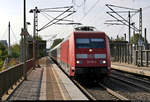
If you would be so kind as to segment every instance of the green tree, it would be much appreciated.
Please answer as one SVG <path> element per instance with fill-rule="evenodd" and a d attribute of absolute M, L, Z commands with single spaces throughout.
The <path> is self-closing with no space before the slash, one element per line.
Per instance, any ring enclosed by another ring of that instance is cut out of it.
<path fill-rule="evenodd" d="M 42 37 L 40 36 L 35 36 L 35 40 L 41 41 L 42 39 Z M 20 42 L 21 45 L 21 41 L 23 44 L 25 42 L 22 42 L 24 40 L 20 39 L 19 43 Z M 32 36 L 30 39 L 32 40 L 33 38 Z M 28 39 L 29 39 L 30 38 L 28 38 Z"/>
<path fill-rule="evenodd" d="M 35 36 L 35 39 L 39 41 L 43 40 L 42 39 L 41 36 Z"/>
<path fill-rule="evenodd" d="M 125 41 L 124 37 L 120 37 L 116 36 L 118 37 L 114 40 L 117 41 Z"/>
<path fill-rule="evenodd" d="M 12 58 L 19 58 L 20 54 L 20 46 L 17 44 L 13 44 L 15 45 L 11 46 L 11 53 L 9 57 Z"/>
<path fill-rule="evenodd" d="M 8 56 L 6 47 L 2 44 L 0 42 L 0 51 L 1 49 L 0 53 L 1 53 L 0 57 L 4 62 L 5 58 L 7 58 L 7 56 Z"/>
<path fill-rule="evenodd" d="M 144 43 L 144 38 L 140 35 L 137 33 L 131 37 L 131 43 L 133 44 L 134 43 L 134 39 L 135 39 L 135 43 L 137 44 L 140 38 L 141 38 L 141 39 Z M 146 41 L 147 43 L 147 40 Z"/>
<path fill-rule="evenodd" d="M 64 40 L 64 38 L 61 39 L 60 37 L 59 39 L 55 39 L 50 49 L 54 48 L 56 46 Z"/>
<path fill-rule="evenodd" d="M 0 70 L 2 67 L 4 62 L 1 58 L 0 61 Z"/>
<path fill-rule="evenodd" d="M 4 61 L 8 56 L 6 47 L 2 44 L 0 42 L 0 69 L 3 65 Z"/>
<path fill-rule="evenodd" d="M 110 41 L 125 41 L 125 38 L 123 37 L 119 37 L 117 34 L 117 38 L 112 38 L 111 36 L 111 39 L 109 38 Z"/>

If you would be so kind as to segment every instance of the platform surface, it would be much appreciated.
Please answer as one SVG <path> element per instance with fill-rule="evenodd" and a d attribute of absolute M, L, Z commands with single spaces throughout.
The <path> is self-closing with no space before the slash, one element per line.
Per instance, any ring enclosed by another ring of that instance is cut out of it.
<path fill-rule="evenodd" d="M 15 90 L 12 95 L 7 99 L 9 100 L 38 100 L 39 98 L 40 88 L 42 76 L 43 70 L 43 68 L 39 68 L 35 70 L 34 70 L 28 75 L 27 80 L 22 82 Z"/>
<path fill-rule="evenodd" d="M 46 58 L 42 58 L 39 62 L 40 67 L 35 69 L 36 70 L 32 70 L 32 72 L 27 76 L 27 80 L 23 81 L 14 91 L 10 96 L 8 99 L 9 100 L 88 100 L 88 99 L 72 82 L 52 61 L 47 58 L 49 57 L 44 57 Z"/>
<path fill-rule="evenodd" d="M 142 75 L 146 76 L 150 76 L 150 67 L 140 67 L 130 64 L 116 62 L 112 62 L 111 64 L 111 68 L 114 69 L 115 69 L 128 72 Z"/>

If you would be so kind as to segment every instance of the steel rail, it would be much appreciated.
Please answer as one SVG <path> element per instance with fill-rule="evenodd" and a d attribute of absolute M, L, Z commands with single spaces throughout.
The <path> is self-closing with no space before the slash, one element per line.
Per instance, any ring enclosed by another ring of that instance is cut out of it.
<path fill-rule="evenodd" d="M 147 84 L 150 84 L 150 82 L 145 80 L 133 77 L 126 76 L 116 73 L 112 73 L 112 74 L 121 76 L 126 77 L 126 78 L 135 80 L 143 82 Z"/>
<path fill-rule="evenodd" d="M 119 77 L 119 79 L 117 76 L 113 75 L 111 75 L 111 78 L 118 80 L 125 83 L 129 85 L 129 84 L 137 87 L 141 89 L 141 88 L 147 92 L 150 92 L 150 88 L 148 88 L 144 86 L 142 86 L 138 84 L 136 84 L 130 81 L 124 80 L 124 79 Z"/>
<path fill-rule="evenodd" d="M 62 73 L 63 71 L 65 75 L 78 87 L 81 91 L 81 93 L 82 91 L 84 95 L 90 100 L 96 100 L 87 90 L 83 87 L 75 80 L 70 78 L 66 72 L 57 64 L 56 65 L 61 69 Z M 51 60 L 50 56 L 49 58 L 48 56 L 49 60 Z M 53 59 L 52 60 L 53 62 Z"/>
<path fill-rule="evenodd" d="M 114 96 L 119 99 L 122 100 L 130 100 L 125 97 L 114 91 L 107 87 L 101 83 L 98 84 L 103 88 L 110 94 L 113 96 Z"/>
<path fill-rule="evenodd" d="M 72 80 L 77 87 L 87 96 L 90 100 L 96 100 L 96 98 L 95 98 L 83 87 L 75 80 Z"/>
<path fill-rule="evenodd" d="M 96 98 L 91 95 L 86 89 L 75 80 L 73 79 L 70 80 L 80 89 L 89 100 L 96 100 Z M 100 83 L 99 85 L 103 88 L 110 94 L 113 96 L 114 96 L 119 99 L 122 100 L 130 100 L 128 99 L 123 96 L 108 88 L 102 84 Z M 69 79 L 69 76 L 62 70 L 63 69 L 58 66 L 68 77 Z"/>

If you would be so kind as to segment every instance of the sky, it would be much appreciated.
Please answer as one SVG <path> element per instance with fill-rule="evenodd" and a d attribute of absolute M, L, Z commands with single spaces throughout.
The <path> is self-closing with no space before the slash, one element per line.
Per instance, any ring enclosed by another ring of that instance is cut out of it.
<path fill-rule="evenodd" d="M 110 37 L 116 38 L 118 34 L 119 36 L 120 37 L 124 37 L 125 32 L 127 35 L 127 41 L 128 39 L 128 27 L 124 25 L 117 25 L 109 26 L 105 24 L 106 20 L 112 20 L 114 19 L 105 12 L 110 11 L 105 5 L 108 4 L 139 9 L 139 8 L 143 8 L 143 29 L 147 27 L 147 38 L 150 43 L 150 17 L 149 19 L 150 13 L 150 0 L 26 0 L 26 8 L 27 6 L 26 14 L 27 22 L 29 22 L 32 24 L 27 26 L 29 34 L 33 35 L 33 13 L 29 13 L 30 9 L 32 9 L 36 6 L 40 9 L 58 7 L 71 6 L 73 5 L 76 12 L 71 16 L 66 19 L 68 19 L 78 23 L 82 23 L 84 25 L 93 26 L 97 28 L 99 30 L 105 32 Z M 10 20 L 11 26 L 11 44 L 14 44 L 19 42 L 20 38 L 21 28 L 23 28 L 23 0 L 1 0 L 0 3 L 0 32 L 0 40 L 7 40 L 8 32 L 8 23 Z M 72 31 L 74 26 L 70 25 L 53 25 L 48 28 L 43 30 L 39 32 L 39 34 L 43 39 L 48 41 L 48 47 L 50 42 L 49 39 L 53 36 L 57 34 L 57 38 L 62 38 L 66 37 L 71 34 Z M 39 19 L 38 28 L 40 28 L 44 25 L 50 21 L 40 13 L 38 17 Z M 139 22 L 138 21 L 139 14 L 136 14 L 133 18 L 132 16 L 131 22 L 135 22 L 136 27 L 138 27 Z M 60 13 L 55 13 L 49 12 L 50 13 L 46 13 L 51 16 L 55 17 Z M 126 14 L 122 14 L 123 17 L 127 18 L 129 16 Z M 116 10 L 122 10 L 124 9 L 120 9 L 114 8 Z M 143 36 L 144 34 L 144 29 L 143 31 Z M 131 32 L 133 32 L 132 29 Z"/>

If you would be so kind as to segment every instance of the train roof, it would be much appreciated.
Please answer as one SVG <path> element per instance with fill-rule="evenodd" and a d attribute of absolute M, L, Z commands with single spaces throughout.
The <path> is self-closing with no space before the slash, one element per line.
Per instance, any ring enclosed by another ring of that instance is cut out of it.
<path fill-rule="evenodd" d="M 99 31 L 74 31 L 74 33 L 81 33 L 79 34 L 91 33 L 95 34 L 98 33 L 105 34 L 105 32 Z"/>
<path fill-rule="evenodd" d="M 69 37 L 73 34 L 88 34 L 86 33 L 93 34 L 91 33 L 96 34 L 104 34 L 106 33 L 101 31 L 95 30 L 90 30 L 93 29 L 97 29 L 95 27 L 89 26 L 83 26 L 81 27 L 77 27 L 75 31 L 71 34 L 65 38 L 64 39 L 63 41 L 50 50 L 51 51 L 57 48 L 58 47 L 64 42 L 69 39 Z M 80 30 L 80 28 L 81 28 L 81 29 Z M 86 29 L 86 30 L 85 31 L 85 29 Z"/>
<path fill-rule="evenodd" d="M 95 27 L 91 26 L 80 26 L 73 29 L 76 31 L 97 31 L 97 29 Z"/>
<path fill-rule="evenodd" d="M 87 32 L 90 33 L 105 33 L 101 31 L 98 31 L 95 27 L 91 26 L 80 26 L 75 28 L 74 27 L 74 32 L 76 33 L 80 33 L 84 32 L 82 33 L 86 32 L 87 34 Z"/>

